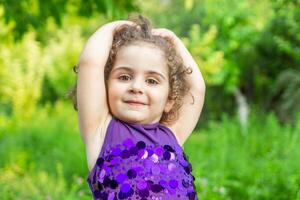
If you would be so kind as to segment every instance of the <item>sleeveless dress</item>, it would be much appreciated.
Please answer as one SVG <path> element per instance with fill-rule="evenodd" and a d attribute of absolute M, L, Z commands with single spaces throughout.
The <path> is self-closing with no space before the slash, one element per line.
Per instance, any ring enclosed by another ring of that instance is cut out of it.
<path fill-rule="evenodd" d="M 102 148 L 95 164 L 86 179 L 92 192 L 94 200 L 117 200 L 121 199 L 138 200 L 154 199 L 161 200 L 196 200 L 198 199 L 194 182 L 195 178 L 192 174 L 192 167 L 182 148 L 178 143 L 172 131 L 158 122 L 153 124 L 140 124 L 128 123 L 116 118 L 112 117 L 107 129 Z"/>

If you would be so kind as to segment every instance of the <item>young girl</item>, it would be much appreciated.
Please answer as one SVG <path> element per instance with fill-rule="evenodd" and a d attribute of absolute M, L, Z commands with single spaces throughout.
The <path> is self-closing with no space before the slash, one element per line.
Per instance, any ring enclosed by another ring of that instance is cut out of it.
<path fill-rule="evenodd" d="M 88 40 L 79 59 L 78 68 L 78 77 L 74 92 L 74 104 L 76 111 L 78 107 L 80 133 L 85 144 L 89 171 L 87 181 L 93 194 L 94 199 L 107 199 L 111 200 L 122 199 L 197 199 L 192 168 L 183 150 L 182 146 L 193 130 L 199 118 L 204 103 L 205 85 L 201 73 L 192 57 L 181 41 L 173 32 L 166 29 L 152 29 L 149 21 L 140 15 L 137 19 L 116 21 L 106 24 L 96 31 Z"/>

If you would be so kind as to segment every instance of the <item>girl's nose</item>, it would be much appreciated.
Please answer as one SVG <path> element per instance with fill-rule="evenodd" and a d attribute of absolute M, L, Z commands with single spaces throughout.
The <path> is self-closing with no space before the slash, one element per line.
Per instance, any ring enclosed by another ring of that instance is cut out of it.
<path fill-rule="evenodd" d="M 132 82 L 131 86 L 130 87 L 130 92 L 137 93 L 143 93 L 143 82 L 142 80 L 134 79 Z"/>

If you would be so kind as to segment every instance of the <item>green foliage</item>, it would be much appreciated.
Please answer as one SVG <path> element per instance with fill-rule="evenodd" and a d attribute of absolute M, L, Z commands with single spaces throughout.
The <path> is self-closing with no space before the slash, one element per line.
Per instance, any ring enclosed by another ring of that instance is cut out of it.
<path fill-rule="evenodd" d="M 266 91 L 271 91 L 265 102 L 269 109 L 275 109 L 283 121 L 291 121 L 295 120 L 295 113 L 300 111 L 298 105 L 300 93 L 299 88 L 299 83 L 300 69 L 300 29 L 299 25 L 300 19 L 300 0 L 296 1 L 274 1 L 272 5 L 274 9 L 274 14 L 266 26 L 255 44 L 255 47 L 258 53 L 255 59 L 255 63 L 252 68 L 252 74 L 257 73 L 261 75 L 254 77 L 255 94 L 258 99 L 262 98 L 262 94 Z"/>
<path fill-rule="evenodd" d="M 63 19 L 62 29 L 58 30 L 56 24 L 49 22 L 47 25 L 47 44 L 45 47 L 42 42 L 36 40 L 35 32 L 27 32 L 22 39 L 15 43 L 13 38 L 8 38 L 2 45 L 3 49 L 0 53 L 0 62 L 1 66 L 0 73 L 0 106 L 1 110 L 0 115 L 0 119 L 5 119 L 5 116 L 9 116 L 19 121 L 19 123 L 25 123 L 31 119 L 36 110 L 37 106 L 42 106 L 48 103 L 53 103 L 59 99 L 63 99 L 65 93 L 75 82 L 75 74 L 72 69 L 73 65 L 76 64 L 81 50 L 84 44 L 84 40 L 82 34 L 83 30 L 87 31 L 89 36 L 99 25 L 99 19 L 89 20 L 90 21 L 83 20 L 78 24 L 73 25 L 71 16 Z M 10 28 L 1 21 L 3 28 L 0 32 L 0 36 L 8 32 Z M 84 29 L 80 27 L 84 24 L 89 28 Z"/>
<path fill-rule="evenodd" d="M 235 0 L 231 1 L 213 0 L 207 0 L 203 1 L 180 1 L 170 2 L 159 9 L 153 9 L 150 5 L 142 6 L 142 10 L 150 15 L 153 20 L 158 26 L 167 27 L 173 30 L 179 35 L 185 37 L 189 37 L 192 48 L 188 48 L 196 59 L 206 61 L 207 66 L 202 61 L 197 64 L 204 64 L 204 66 L 199 65 L 201 69 L 210 71 L 209 75 L 204 72 L 204 79 L 207 80 L 208 85 L 219 85 L 223 84 L 225 91 L 231 93 L 240 86 L 240 78 L 241 74 L 250 52 L 253 50 L 252 44 L 255 40 L 259 32 L 267 22 L 267 20 L 272 11 L 268 1 L 264 1 L 254 2 L 246 0 Z M 211 34 L 213 40 L 209 44 L 209 49 L 215 53 L 208 54 L 204 52 L 199 53 L 200 49 L 205 48 L 199 45 L 207 45 L 194 40 L 191 38 L 202 38 Z M 195 29 L 198 25 L 201 29 L 196 34 Z M 164 16 L 158 15 L 159 11 L 165 13 Z M 195 32 L 196 37 L 190 35 L 190 32 Z M 213 76 L 216 80 L 212 80 Z M 155 6 L 156 4 L 151 5 Z"/>
<path fill-rule="evenodd" d="M 91 198 L 87 183 L 85 181 L 87 173 L 85 154 L 85 150 L 76 125 L 77 121 L 76 113 L 68 103 L 58 102 L 54 108 L 48 106 L 37 111 L 31 123 L 11 127 L 7 127 L 7 132 L 0 136 L 0 175 L 0 193 L 1 199 L 82 199 L 89 199 Z"/>
<path fill-rule="evenodd" d="M 300 142 L 300 137 L 298 133 L 300 132 L 300 115 L 298 115 L 298 120 L 296 126 L 288 125 L 281 126 L 273 112 L 266 116 L 263 112 L 253 108 L 254 112 L 251 113 L 247 133 L 243 134 L 239 125 L 238 119 L 231 120 L 226 114 L 222 114 L 222 118 L 221 122 L 210 122 L 206 129 L 193 134 L 185 145 L 185 151 L 190 157 L 196 179 L 196 185 L 199 197 L 202 199 L 254 199 L 300 199 L 300 154 L 297 146 Z"/>
<path fill-rule="evenodd" d="M 282 91 L 287 90 L 297 93 L 299 91 L 290 87 L 299 83 L 286 81 L 283 87 L 275 88 L 278 84 L 280 77 L 286 74 L 285 70 L 296 69 L 292 71 L 299 76 L 300 56 L 299 27 L 300 0 L 281 1 L 265 0 L 260 1 L 242 0 L 225 1 L 221 0 L 189 0 L 183 1 L 177 0 L 164 2 L 160 8 L 156 6 L 159 2 L 155 0 L 141 5 L 141 10 L 151 18 L 156 26 L 170 28 L 178 35 L 187 39 L 187 45 L 200 67 L 207 85 L 207 101 L 204 114 L 219 117 L 218 113 L 225 110 L 232 113 L 237 106 L 233 97 L 234 91 L 238 88 L 246 98 L 248 102 L 258 105 L 266 111 L 276 110 L 281 121 L 295 121 L 294 115 L 300 109 L 294 106 L 298 101 L 299 93 L 291 97 L 283 97 L 284 93 L 291 94 L 291 92 Z M 208 34 L 212 39 L 208 46 L 202 42 Z"/>
<path fill-rule="evenodd" d="M 6 24 L 13 23 L 12 31 L 14 32 L 14 37 L 19 40 L 26 32 L 33 28 L 40 34 L 43 34 L 47 20 L 52 18 L 58 26 L 62 24 L 63 15 L 68 15 L 83 16 L 90 17 L 96 14 L 103 14 L 108 17 L 108 19 L 118 18 L 122 18 L 126 17 L 128 12 L 137 10 L 137 8 L 134 1 L 130 0 L 126 0 L 120 1 L 115 0 L 111 1 L 107 0 L 98 0 L 94 1 L 78 0 L 67 1 L 61 0 L 25 0 L 21 1 L 15 0 L 0 0 L 0 8 L 4 7 L 4 18 Z"/>
<path fill-rule="evenodd" d="M 56 31 L 54 36 L 49 40 L 47 45 L 43 51 L 46 64 L 45 68 L 47 69 L 43 85 L 43 93 L 42 102 L 48 101 L 53 102 L 59 98 L 63 98 L 66 91 L 71 85 L 75 83 L 75 77 L 70 75 L 74 75 L 72 68 L 77 62 L 80 52 L 83 47 L 84 43 L 84 39 L 81 35 L 79 26 L 69 26 L 68 29 L 63 29 Z"/>
<path fill-rule="evenodd" d="M 279 104 L 275 109 L 279 114 L 280 117 L 286 121 L 292 121 L 296 116 L 296 112 L 293 111 L 300 111 L 300 104 L 299 106 L 300 98 L 300 70 L 292 69 L 287 69 L 280 73 L 278 77 L 274 86 L 271 91 L 274 96 L 278 95 L 279 100 Z"/>
<path fill-rule="evenodd" d="M 224 71 L 221 69 L 224 65 L 225 59 L 224 61 L 224 56 L 222 51 L 214 51 L 212 47 L 214 42 L 216 41 L 217 31 L 216 27 L 212 26 L 203 36 L 200 33 L 200 26 L 196 24 L 191 27 L 191 29 L 189 33 L 189 37 L 182 39 L 187 47 L 193 54 L 202 74 L 205 78 L 206 84 L 211 85 L 218 85 L 223 84 L 224 80 Z"/>
<path fill-rule="evenodd" d="M 1 47 L 4 47 L 0 53 L 1 73 L 1 82 L 0 87 L 1 101 L 3 101 L 4 106 L 10 103 L 11 107 L 11 111 L 17 118 L 26 120 L 35 112 L 36 106 L 38 100 L 41 95 L 41 86 L 43 78 L 45 71 L 41 48 L 38 42 L 35 41 L 35 34 L 32 32 L 26 35 L 20 42 L 14 45 L 11 43 L 5 44 L 4 42 Z"/>

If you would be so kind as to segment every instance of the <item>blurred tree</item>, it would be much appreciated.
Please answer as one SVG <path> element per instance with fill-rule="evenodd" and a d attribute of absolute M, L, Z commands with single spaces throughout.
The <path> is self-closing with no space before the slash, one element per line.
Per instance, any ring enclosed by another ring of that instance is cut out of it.
<path fill-rule="evenodd" d="M 0 76 L 0 97 L 1 102 L 0 107 L 5 107 L 4 112 L 12 112 L 10 113 L 0 113 L 0 115 L 9 115 L 19 121 L 24 122 L 32 117 L 36 110 L 36 105 L 41 95 L 41 86 L 45 72 L 44 63 L 40 44 L 35 41 L 35 36 L 32 32 L 27 34 L 19 43 L 12 45 L 3 44 L 0 56 L 0 64 L 2 69 Z"/>
<path fill-rule="evenodd" d="M 126 17 L 128 12 L 138 10 L 134 0 L 124 0 L 120 1 L 116 0 L 73 0 L 69 1 L 61 0 L 21 0 L 23 1 L 15 0 L 0 0 L 0 7 L 4 7 L 4 18 L 6 24 L 13 23 L 13 28 L 12 30 L 16 39 L 20 39 L 28 30 L 32 28 L 38 32 L 38 33 L 42 33 L 45 27 L 47 20 L 50 18 L 55 19 L 54 20 L 57 25 L 61 25 L 63 15 L 68 14 L 88 17 L 92 16 L 97 13 L 103 14 L 109 19 L 117 18 Z"/>
<path fill-rule="evenodd" d="M 161 26 L 169 28 L 182 37 L 187 37 L 187 46 L 197 61 L 208 87 L 206 105 L 204 108 L 210 116 L 219 118 L 221 113 L 225 111 L 231 113 L 237 111 L 243 124 L 247 121 L 248 105 L 248 95 L 251 96 L 251 90 L 248 91 L 243 85 L 244 79 L 243 74 L 252 66 L 248 65 L 249 59 L 254 52 L 254 43 L 260 32 L 267 22 L 272 11 L 269 1 L 265 0 L 257 2 L 246 0 L 234 0 L 230 1 L 216 0 L 187 0 L 183 1 L 177 0 L 172 1 L 163 1 L 161 6 L 155 9 L 151 6 L 156 6 L 157 2 L 152 5 L 151 3 L 141 4 L 141 9 L 151 17 L 155 23 Z M 164 15 L 159 15 L 159 13 L 164 13 Z"/>
<path fill-rule="evenodd" d="M 259 76 L 253 77 L 255 95 L 258 100 L 264 104 L 262 106 L 276 111 L 283 122 L 292 121 L 296 118 L 296 114 L 300 112 L 300 59 L 300 0 L 289 0 L 285 1 L 272 1 L 272 5 L 274 12 L 274 14 L 258 39 L 255 44 L 256 53 L 255 62 L 252 67 L 252 73 L 258 73 Z"/>
<path fill-rule="evenodd" d="M 72 67 L 77 60 L 85 39 L 102 24 L 115 18 L 127 18 L 128 12 L 134 10 L 138 10 L 132 0 L 118 1 L 101 0 L 93 1 L 73 0 L 69 1 L 55 0 L 41 1 L 43 0 L 32 0 L 16 1 L 0 0 L 0 39 L 1 43 L 0 60 L 0 126 L 7 116 L 20 122 L 25 123 L 35 114 L 38 105 L 53 104 L 59 100 L 63 100 L 65 91 L 74 83 L 74 79 Z"/>

